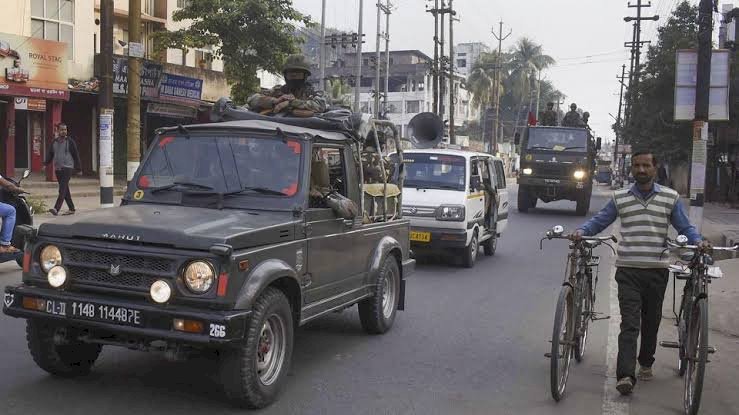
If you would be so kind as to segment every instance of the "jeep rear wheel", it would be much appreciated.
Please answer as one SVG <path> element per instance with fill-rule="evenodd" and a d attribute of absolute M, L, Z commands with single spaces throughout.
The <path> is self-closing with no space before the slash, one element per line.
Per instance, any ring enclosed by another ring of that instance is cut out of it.
<path fill-rule="evenodd" d="M 253 313 L 248 320 L 245 339 L 240 345 L 233 349 L 228 349 L 222 354 L 220 364 L 221 380 L 226 394 L 236 405 L 254 409 L 263 408 L 274 402 L 285 380 L 290 365 L 293 347 L 293 321 L 291 307 L 282 291 L 269 286 L 258 298 L 253 308 Z"/>
<path fill-rule="evenodd" d="M 53 375 L 64 377 L 74 377 L 88 374 L 102 349 L 102 345 L 84 343 L 74 340 L 69 340 L 69 336 L 63 332 L 69 328 L 51 326 L 38 320 L 28 319 L 26 326 L 26 334 L 28 347 L 34 361 L 40 368 Z M 59 345 L 55 341 L 55 337 L 60 340 Z"/>
<path fill-rule="evenodd" d="M 359 316 L 362 327 L 368 334 L 382 334 L 388 331 L 392 326 L 397 312 L 397 308 L 400 297 L 400 272 L 395 256 L 389 255 L 383 263 L 380 269 L 374 289 L 374 295 L 358 303 Z"/>

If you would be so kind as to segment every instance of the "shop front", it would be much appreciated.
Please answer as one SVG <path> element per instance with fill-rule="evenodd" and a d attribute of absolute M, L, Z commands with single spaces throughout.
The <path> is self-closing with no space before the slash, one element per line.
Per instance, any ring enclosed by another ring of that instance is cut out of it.
<path fill-rule="evenodd" d="M 67 85 L 67 44 L 59 42 L 0 33 L 0 155 L 0 173 L 9 176 L 16 175 L 16 169 L 30 169 L 35 172 L 44 171 L 43 160 L 47 145 L 53 138 L 54 126 L 62 120 L 62 104 L 69 100 L 70 96 Z M 50 166 L 46 170 L 47 178 L 52 179 L 53 172 Z"/>

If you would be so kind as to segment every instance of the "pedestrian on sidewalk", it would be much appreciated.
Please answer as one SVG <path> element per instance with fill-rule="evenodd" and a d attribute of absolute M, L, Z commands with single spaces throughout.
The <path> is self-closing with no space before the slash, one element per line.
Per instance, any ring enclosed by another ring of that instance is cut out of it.
<path fill-rule="evenodd" d="M 0 229 L 0 253 L 16 253 L 20 251 L 17 248 L 12 246 L 12 241 L 13 233 L 16 221 L 16 208 L 12 205 L 0 202 L 0 220 L 2 220 L 2 226 Z M 18 193 L 23 192 L 23 189 L 17 186 L 11 182 L 5 179 L 0 174 L 0 186 L 3 190 Z"/>
<path fill-rule="evenodd" d="M 53 208 L 47 211 L 56 217 L 64 204 L 65 200 L 69 210 L 63 215 L 70 215 L 75 213 L 75 207 L 72 198 L 69 183 L 73 174 L 78 174 L 81 170 L 81 163 L 77 146 L 73 138 L 68 136 L 67 126 L 63 123 L 58 123 L 54 139 L 48 150 L 44 165 L 47 165 L 53 162 L 55 172 L 59 186 L 58 197 Z"/>
<path fill-rule="evenodd" d="M 617 374 L 617 390 L 624 395 L 631 394 L 637 378 L 644 381 L 651 380 L 653 376 L 652 367 L 656 350 L 658 329 L 661 321 L 662 305 L 668 281 L 669 260 L 663 253 L 670 223 L 681 234 L 687 236 L 691 244 L 698 244 L 704 249 L 710 249 L 710 243 L 705 241 L 690 222 L 679 199 L 679 194 L 674 190 L 656 183 L 658 161 L 650 151 L 636 151 L 631 160 L 633 174 L 636 182 L 632 187 L 614 191 L 613 197 L 603 209 L 574 233 L 573 239 L 596 235 L 608 227 L 619 217 L 621 221 L 621 237 L 617 253 L 615 278 L 618 285 L 618 297 L 622 321 L 618 341 Z M 637 340 L 641 332 L 641 344 L 637 359 Z M 640 366 L 637 376 L 636 369 L 637 360 Z"/>

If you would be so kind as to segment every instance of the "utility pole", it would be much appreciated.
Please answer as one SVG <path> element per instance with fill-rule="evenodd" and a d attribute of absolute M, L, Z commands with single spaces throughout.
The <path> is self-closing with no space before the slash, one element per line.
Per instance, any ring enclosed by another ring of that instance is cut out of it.
<path fill-rule="evenodd" d="M 131 55 L 131 51 L 135 48 L 134 44 L 141 44 L 141 0 L 129 0 L 129 48 L 127 80 L 127 182 L 130 182 L 139 166 L 141 158 L 140 151 L 141 133 L 140 129 L 141 103 L 141 62 L 140 58 Z"/>
<path fill-rule="evenodd" d="M 496 155 L 498 139 L 500 122 L 499 123 L 500 105 L 500 91 L 502 64 L 502 42 L 508 38 L 512 32 L 509 28 L 509 32 L 504 36 L 502 35 L 503 29 L 503 23 L 502 19 L 499 23 L 499 30 L 497 36 L 493 30 L 493 35 L 498 41 L 498 51 L 494 81 L 494 97 L 493 97 L 495 109 L 495 126 L 493 134 L 493 139 L 491 147 L 491 153 Z"/>
<path fill-rule="evenodd" d="M 444 100 L 446 92 L 446 70 L 444 53 L 445 37 L 445 12 L 446 8 L 445 4 L 445 0 L 441 0 L 441 7 L 440 14 L 441 12 L 440 23 L 440 45 L 439 43 L 440 53 L 439 61 L 440 69 L 439 76 L 440 80 L 439 97 L 439 114 L 443 121 L 445 112 Z"/>
<path fill-rule="evenodd" d="M 113 171 L 113 140 L 114 136 L 113 119 L 114 115 L 113 94 L 113 40 L 114 0 L 100 0 L 100 33 L 101 51 L 100 55 L 101 85 L 100 94 L 98 99 L 99 107 L 99 158 L 100 204 L 102 208 L 113 207 Z"/>
<path fill-rule="evenodd" d="M 386 18 L 385 48 L 385 82 L 383 100 L 383 107 L 387 112 L 387 107 L 389 88 L 390 64 L 390 17 L 392 4 L 391 4 L 390 0 L 386 0 L 385 10 Z"/>
<path fill-rule="evenodd" d="M 357 65 L 354 95 L 354 112 L 361 112 L 360 99 L 360 92 L 362 76 L 362 67 L 363 31 L 363 0 L 359 0 L 359 14 L 357 48 Z"/>
<path fill-rule="evenodd" d="M 691 207 L 689 214 L 691 221 L 699 232 L 702 230 L 705 183 L 706 163 L 706 146 L 708 135 L 709 105 L 711 68 L 713 20 L 713 0 L 701 0 L 699 6 L 699 19 L 696 87 L 695 114 L 693 124 L 693 145 L 691 169 L 690 203 Z"/>
<path fill-rule="evenodd" d="M 434 18 L 434 58 L 431 71 L 433 80 L 433 105 L 432 112 L 439 115 L 439 75 L 440 71 L 439 58 L 439 0 L 434 0 L 434 8 L 426 11 L 433 14 Z"/>
<path fill-rule="evenodd" d="M 613 158 L 614 167 L 614 171 L 619 171 L 618 151 L 619 141 L 622 124 L 622 109 L 624 90 L 626 75 L 626 67 L 625 63 L 622 67 L 622 73 L 620 77 L 616 76 L 620 84 L 620 93 L 618 113 L 617 121 L 616 135 L 614 151 Z"/>
<path fill-rule="evenodd" d="M 376 5 L 377 11 L 376 23 L 377 27 L 376 32 L 376 52 L 375 65 L 376 69 L 374 87 L 374 100 L 373 113 L 375 118 L 379 118 L 380 106 L 380 85 L 381 63 L 381 47 L 380 42 L 382 37 L 381 28 L 381 15 L 383 6 L 379 0 Z"/>
<path fill-rule="evenodd" d="M 326 4 L 326 0 L 322 0 L 321 28 L 320 36 L 321 38 L 320 43 L 319 66 L 320 78 L 319 83 L 321 91 L 326 92 L 325 83 L 325 69 L 326 53 L 325 49 L 326 45 L 325 34 L 325 26 Z"/>
<path fill-rule="evenodd" d="M 455 113 L 456 93 L 454 72 L 455 60 L 453 30 L 453 24 L 456 13 L 453 9 L 453 0 L 449 0 L 449 78 L 449 87 L 450 91 L 449 98 L 449 126 L 450 144 L 456 144 L 455 125 Z"/>
<path fill-rule="evenodd" d="M 633 42 L 626 42 L 626 46 L 632 46 L 633 66 L 631 73 L 631 87 L 634 93 L 638 87 L 640 72 L 640 61 L 641 47 L 643 44 L 650 43 L 649 41 L 641 41 L 641 22 L 648 20 L 658 21 L 660 16 L 656 15 L 647 17 L 642 17 L 642 9 L 645 8 L 651 7 L 651 1 L 644 5 L 642 0 L 637 0 L 636 4 L 627 3 L 629 8 L 636 8 L 636 17 L 628 16 L 624 18 L 624 22 L 629 22 L 634 21 L 634 25 Z"/>

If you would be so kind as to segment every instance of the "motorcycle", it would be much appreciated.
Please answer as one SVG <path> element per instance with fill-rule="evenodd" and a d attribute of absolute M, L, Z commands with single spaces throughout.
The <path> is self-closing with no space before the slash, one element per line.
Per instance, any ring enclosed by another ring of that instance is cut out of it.
<path fill-rule="evenodd" d="M 0 253 L 0 263 L 15 261 L 19 266 L 23 267 L 23 237 L 18 233 L 18 225 L 25 225 L 32 226 L 34 213 L 32 208 L 28 203 L 25 195 L 28 193 L 16 193 L 1 189 L 0 192 L 0 201 L 4 203 L 12 205 L 16 208 L 16 222 L 12 240 L 12 245 L 22 250 L 17 253 Z M 20 179 L 16 180 L 13 178 L 4 178 L 8 181 L 20 187 L 22 181 L 30 176 L 30 171 L 26 169 Z"/>

